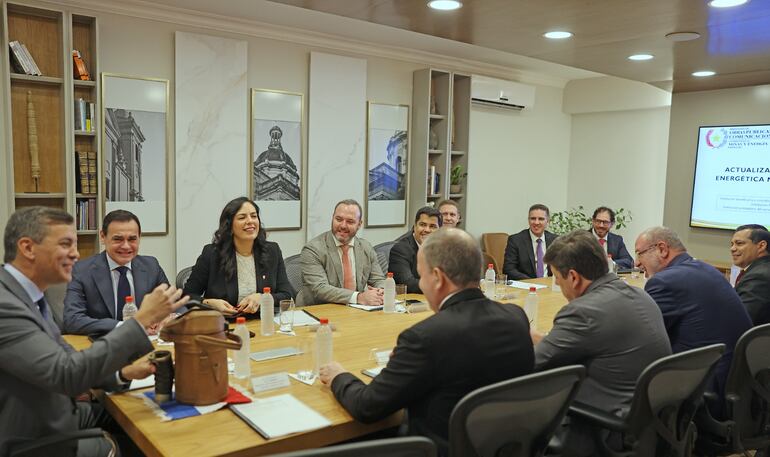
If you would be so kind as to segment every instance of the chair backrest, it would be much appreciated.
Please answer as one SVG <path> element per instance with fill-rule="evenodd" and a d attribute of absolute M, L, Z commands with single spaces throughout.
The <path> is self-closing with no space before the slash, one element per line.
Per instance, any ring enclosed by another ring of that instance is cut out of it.
<path fill-rule="evenodd" d="M 734 421 L 735 438 L 740 441 L 741 448 L 752 449 L 767 447 L 770 443 L 770 324 L 765 324 L 751 329 L 744 333 L 739 339 L 734 349 L 732 361 L 725 388 L 725 398 L 730 400 L 731 404 L 728 409 L 732 414 L 727 418 Z"/>
<path fill-rule="evenodd" d="M 540 454 L 546 447 L 553 433 L 565 414 L 585 374 L 585 367 L 578 365 L 572 365 L 511 379 L 478 389 L 465 396 L 456 406 L 451 414 L 449 423 L 450 457 L 490 457 L 500 455 L 526 457 Z"/>
<path fill-rule="evenodd" d="M 489 254 L 493 259 L 498 273 L 502 273 L 505 250 L 507 244 L 508 234 L 506 233 L 482 233 L 482 243 L 483 251 Z"/>
<path fill-rule="evenodd" d="M 379 263 L 383 272 L 387 274 L 389 262 L 389 254 L 392 247 L 395 243 L 394 241 L 379 243 L 378 245 L 374 246 L 374 249 L 377 255 Z"/>
<path fill-rule="evenodd" d="M 284 259 L 284 265 L 288 279 L 294 290 L 293 296 L 296 298 L 296 294 L 298 294 L 302 287 L 303 283 L 302 277 L 301 258 L 301 254 L 297 254 Z"/>
<path fill-rule="evenodd" d="M 63 317 L 64 299 L 66 294 L 67 286 L 66 282 L 48 287 L 45 292 L 44 295 L 51 311 L 52 318 L 61 331 L 63 327 Z"/>
<path fill-rule="evenodd" d="M 630 409 L 626 418 L 629 432 L 639 440 L 635 455 L 659 455 L 661 449 L 673 449 L 675 455 L 684 455 L 694 428 L 692 421 L 706 386 L 709 381 L 715 365 L 725 350 L 725 344 L 715 344 L 661 358 L 648 366 L 639 377 Z"/>
<path fill-rule="evenodd" d="M 427 438 L 415 436 L 407 437 L 366 441 L 315 449 L 292 452 L 273 455 L 273 457 L 347 457 L 437 457 L 437 452 L 435 444 Z"/>
<path fill-rule="evenodd" d="M 176 277 L 176 281 L 175 281 L 177 289 L 183 289 L 185 285 L 191 274 L 193 268 L 191 265 L 190 267 L 186 267 L 179 271 Z"/>

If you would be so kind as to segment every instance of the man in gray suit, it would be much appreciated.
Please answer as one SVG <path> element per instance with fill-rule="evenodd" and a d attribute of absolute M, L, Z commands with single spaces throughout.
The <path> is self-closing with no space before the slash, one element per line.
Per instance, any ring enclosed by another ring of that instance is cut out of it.
<path fill-rule="evenodd" d="M 101 242 L 105 247 L 104 251 L 77 263 L 74 268 L 72 281 L 68 284 L 64 302 L 64 319 L 63 332 L 73 334 L 105 334 L 121 324 L 123 307 L 127 296 L 133 296 L 135 305 L 139 306 L 145 294 L 149 293 L 159 285 L 170 283 L 155 257 L 138 255 L 141 232 L 140 220 L 133 213 L 123 210 L 113 210 L 105 216 L 100 233 Z M 149 329 L 153 334 L 155 329 Z"/>
<path fill-rule="evenodd" d="M 383 304 L 383 296 L 384 276 L 374 250 L 369 242 L 355 236 L 362 224 L 362 212 L 360 204 L 354 200 L 343 200 L 335 206 L 330 230 L 310 240 L 301 252 L 303 286 L 297 298 L 297 305 L 309 305 L 322 303 L 359 304 L 378 306 Z"/>
<path fill-rule="evenodd" d="M 532 331 L 532 338 L 535 345 L 535 370 L 539 371 L 572 364 L 586 365 L 588 374 L 576 396 L 576 401 L 590 404 L 612 414 L 620 414 L 628 410 L 638 377 L 649 364 L 672 353 L 660 309 L 648 294 L 642 290 L 628 285 L 614 274 L 609 273 L 604 251 L 591 233 L 580 229 L 556 239 L 546 252 L 545 259 L 564 295 L 570 302 L 555 315 L 552 331 L 546 335 Z M 564 456 L 593 455 L 593 444 L 584 425 L 574 421 L 557 435 L 563 439 Z"/>
<path fill-rule="evenodd" d="M 73 398 L 95 386 L 114 389 L 127 384 L 132 379 L 141 379 L 155 371 L 146 359 L 138 358 L 153 350 L 144 329 L 158 322 L 188 300 L 180 299 L 181 291 L 161 285 L 145 297 L 141 308 L 134 318 L 106 336 L 95 341 L 89 349 L 77 352 L 64 341 L 50 314 L 50 309 L 44 298 L 44 292 L 49 286 L 71 280 L 73 266 L 78 259 L 77 238 L 73 217 L 62 210 L 40 207 L 29 207 L 17 211 L 10 218 L 4 232 L 4 264 L 0 269 L 0 455 L 4 455 L 15 440 L 32 440 L 56 434 L 73 432 L 85 428 L 97 427 L 107 416 L 99 406 L 83 402 L 76 402 Z M 105 455 L 110 443 L 102 440 L 83 440 L 71 447 L 59 445 L 55 450 L 47 449 L 48 455 Z"/>

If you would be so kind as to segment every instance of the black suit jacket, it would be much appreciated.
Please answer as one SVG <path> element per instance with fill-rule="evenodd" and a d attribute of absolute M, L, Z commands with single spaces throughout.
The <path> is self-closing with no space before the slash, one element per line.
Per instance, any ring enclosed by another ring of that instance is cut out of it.
<path fill-rule="evenodd" d="M 459 400 L 473 390 L 497 382 L 530 373 L 533 369 L 534 355 L 527 318 L 522 309 L 516 305 L 500 304 L 487 299 L 478 288 L 462 290 L 448 299 L 438 313 L 414 325 L 400 334 L 392 356 L 383 371 L 368 385 L 350 373 L 343 373 L 334 378 L 331 388 L 336 398 L 356 420 L 367 423 L 377 421 L 403 408 L 407 408 L 410 434 L 427 436 L 437 443 L 443 455 L 447 454 L 448 423 L 451 412 Z"/>
<path fill-rule="evenodd" d="M 523 279 L 530 279 L 536 277 L 536 261 L 532 246 L 529 229 L 525 229 L 517 233 L 509 236 L 505 252 L 503 272 L 508 275 L 508 279 L 518 280 Z M 557 237 L 554 233 L 546 231 L 544 233 L 546 244 L 546 249 L 550 246 Z M 553 275 L 546 266 L 548 276 Z"/>
<path fill-rule="evenodd" d="M 770 254 L 755 260 L 746 270 L 740 281 L 736 284 L 735 289 L 748 312 L 755 326 L 767 323 L 770 323 Z"/>
<path fill-rule="evenodd" d="M 388 271 L 394 273 L 394 279 L 397 284 L 406 284 L 408 293 L 422 293 L 419 284 L 419 275 L 417 271 L 417 262 L 416 258 L 419 247 L 414 236 L 410 236 L 395 243 L 390 251 Z"/>
<path fill-rule="evenodd" d="M 238 304 L 238 283 L 237 276 L 228 281 L 220 267 L 220 259 L 216 247 L 212 244 L 205 245 L 202 252 L 198 258 L 184 287 L 184 294 L 197 299 L 211 298 L 222 299 L 234 306 Z M 264 287 L 270 287 L 276 308 L 281 300 L 292 298 L 295 294 L 286 274 L 282 253 L 277 243 L 267 241 L 268 261 L 266 272 L 260 269 L 259 260 L 255 254 L 254 258 L 257 276 L 257 291 L 261 292 Z M 252 317 L 258 317 L 257 313 Z"/>

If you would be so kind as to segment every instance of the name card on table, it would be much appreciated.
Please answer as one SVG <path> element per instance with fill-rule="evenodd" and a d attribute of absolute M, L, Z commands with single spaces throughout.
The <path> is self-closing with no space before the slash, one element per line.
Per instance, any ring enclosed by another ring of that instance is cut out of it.
<path fill-rule="evenodd" d="M 289 377 L 287 371 L 258 377 L 255 377 L 251 379 L 252 388 L 254 393 L 257 393 L 280 388 L 287 387 L 290 385 Z"/>

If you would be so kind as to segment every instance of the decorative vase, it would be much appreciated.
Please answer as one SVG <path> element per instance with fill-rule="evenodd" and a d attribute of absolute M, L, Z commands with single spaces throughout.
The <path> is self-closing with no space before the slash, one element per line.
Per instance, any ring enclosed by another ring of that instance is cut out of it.
<path fill-rule="evenodd" d="M 429 149 L 435 150 L 438 149 L 439 145 L 439 139 L 437 134 L 431 128 L 429 135 Z"/>
<path fill-rule="evenodd" d="M 458 194 L 462 193 L 462 186 L 459 184 L 454 184 L 450 185 L 450 193 L 453 194 Z"/>

